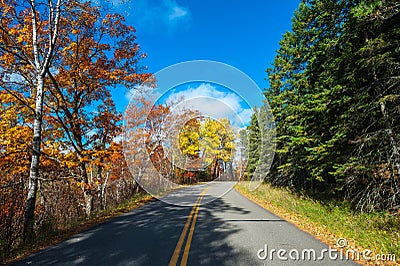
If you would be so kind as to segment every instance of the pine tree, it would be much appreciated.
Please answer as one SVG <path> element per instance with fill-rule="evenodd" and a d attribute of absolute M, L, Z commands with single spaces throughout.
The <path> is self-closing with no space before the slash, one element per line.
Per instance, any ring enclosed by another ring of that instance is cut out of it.
<path fill-rule="evenodd" d="M 250 123 L 248 127 L 247 126 L 248 146 L 248 159 L 245 173 L 247 179 L 250 179 L 256 169 L 259 162 L 261 147 L 260 142 L 261 144 L 261 135 L 259 126 L 258 121 L 258 114 L 259 110 L 256 106 L 254 109 L 254 113 L 252 114 Z"/>
<path fill-rule="evenodd" d="M 275 184 L 284 185 L 318 194 L 344 196 L 354 201 L 360 209 L 369 210 L 395 207 L 399 205 L 398 179 L 400 162 L 399 149 L 399 78 L 399 4 L 395 1 L 342 1 L 304 0 L 300 5 L 293 18 L 292 30 L 284 35 L 272 67 L 267 70 L 271 86 L 265 92 L 277 122 L 277 152 L 269 180 Z"/>

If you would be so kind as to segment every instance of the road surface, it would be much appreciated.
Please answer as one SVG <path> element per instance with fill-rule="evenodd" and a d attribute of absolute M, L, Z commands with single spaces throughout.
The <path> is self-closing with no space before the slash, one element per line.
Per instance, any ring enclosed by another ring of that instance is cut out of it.
<path fill-rule="evenodd" d="M 177 191 L 167 196 L 178 199 L 190 206 L 183 207 L 171 205 L 159 200 L 153 202 L 99 225 L 89 230 L 76 235 L 69 239 L 19 261 L 14 265 L 204 265 L 357 265 L 349 260 L 341 259 L 339 254 L 311 236 L 252 202 L 233 189 L 221 196 L 232 185 L 227 182 L 216 182 L 211 184 L 198 185 Z"/>

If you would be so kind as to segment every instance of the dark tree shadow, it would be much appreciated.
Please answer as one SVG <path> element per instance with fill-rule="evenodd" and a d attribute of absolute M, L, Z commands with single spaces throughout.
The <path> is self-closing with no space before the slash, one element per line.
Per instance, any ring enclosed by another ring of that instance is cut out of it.
<path fill-rule="evenodd" d="M 123 215 L 122 215 L 79 234 L 65 241 L 55 245 L 15 263 L 15 265 L 131 265 L 168 265 L 192 207 L 181 207 L 167 204 L 161 201 L 157 200 Z M 240 231 L 237 225 L 227 222 L 213 214 L 217 212 L 247 214 L 246 210 L 231 205 L 222 198 L 218 198 L 201 207 L 195 229 L 195 233 L 190 251 L 188 265 L 206 264 L 211 265 L 232 265 L 236 258 L 251 255 L 242 250 L 238 250 L 226 240 L 229 236 Z"/>

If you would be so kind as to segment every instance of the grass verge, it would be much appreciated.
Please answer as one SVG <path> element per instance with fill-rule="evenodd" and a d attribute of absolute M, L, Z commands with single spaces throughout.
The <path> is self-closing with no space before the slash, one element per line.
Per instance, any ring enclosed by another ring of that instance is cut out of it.
<path fill-rule="evenodd" d="M 348 244 L 343 250 L 345 252 L 348 250 L 356 250 L 361 253 L 367 249 L 371 250 L 370 260 L 365 260 L 361 254 L 358 262 L 364 265 L 400 265 L 400 213 L 394 214 L 390 214 L 385 212 L 373 213 L 363 213 L 352 210 L 348 204 L 341 202 L 322 203 L 305 196 L 299 196 L 287 189 L 281 188 L 275 188 L 268 184 L 262 184 L 256 191 L 249 191 L 249 187 L 248 182 L 240 182 L 235 187 L 238 191 L 250 199 L 293 224 L 304 231 L 308 232 L 318 239 L 334 248 L 339 249 L 337 245 L 337 240 L 341 238 L 346 239 Z M 382 255 L 386 256 L 387 260 L 378 260 Z M 393 257 L 388 255 L 394 255 L 397 262 L 392 261 Z M 379 258 L 375 255 L 381 255 Z"/>
<path fill-rule="evenodd" d="M 95 226 L 124 213 L 128 212 L 145 204 L 154 199 L 150 194 L 144 193 L 138 193 L 130 199 L 111 209 L 98 212 L 92 215 L 89 219 L 85 219 L 77 222 L 72 226 L 67 228 L 60 228 L 55 232 L 50 233 L 46 235 L 37 236 L 36 241 L 25 244 L 13 251 L 8 258 L 5 258 L 5 263 L 10 264 L 24 257 L 44 249 L 49 246 L 53 245 L 69 238 L 74 235 L 87 230 Z"/>

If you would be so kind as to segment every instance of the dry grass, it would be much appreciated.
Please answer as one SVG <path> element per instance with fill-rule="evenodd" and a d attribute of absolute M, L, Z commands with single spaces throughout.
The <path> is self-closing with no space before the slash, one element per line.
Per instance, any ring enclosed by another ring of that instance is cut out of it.
<path fill-rule="evenodd" d="M 344 203 L 332 202 L 327 204 L 319 202 L 305 196 L 298 196 L 287 189 L 271 187 L 269 184 L 262 184 L 256 191 L 250 191 L 247 182 L 241 182 L 235 188 L 240 192 L 260 205 L 292 223 L 302 230 L 310 233 L 320 240 L 335 248 L 336 243 L 338 238 L 345 238 L 348 242 L 347 249 L 361 251 L 368 249 L 372 251 L 374 255 L 379 254 L 394 254 L 397 260 L 397 263 L 389 261 L 371 261 L 361 260 L 357 262 L 367 265 L 400 265 L 400 214 L 378 213 L 362 213 L 353 211 L 349 206 Z"/>
<path fill-rule="evenodd" d="M 131 199 L 110 210 L 100 212 L 94 214 L 91 218 L 80 221 L 72 226 L 68 228 L 60 228 L 57 232 L 50 235 L 45 235 L 39 236 L 37 241 L 22 246 L 13 252 L 9 258 L 6 258 L 6 264 L 10 264 L 14 261 L 18 260 L 24 257 L 42 250 L 50 246 L 65 240 L 69 238 L 74 235 L 87 230 L 97 225 L 107 221 L 117 216 L 130 211 L 143 205 L 154 199 L 152 196 L 146 193 L 138 193 Z"/>

